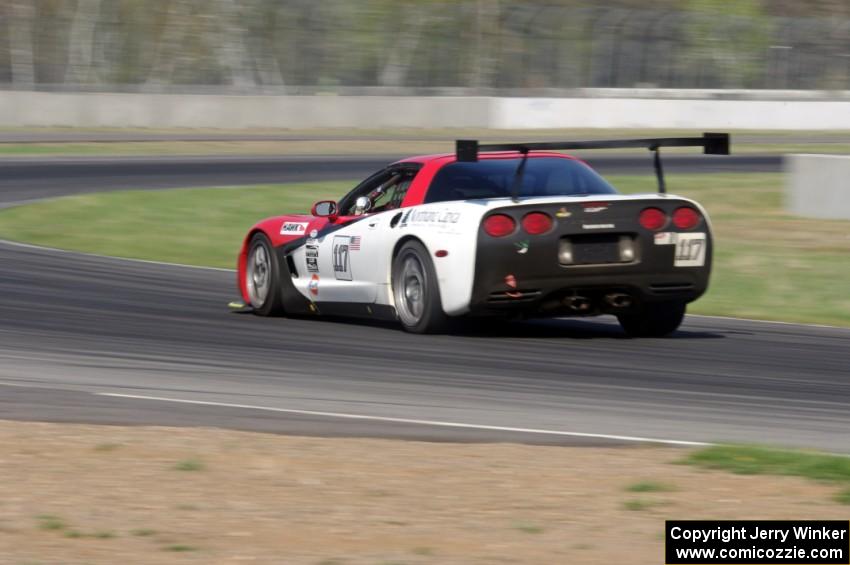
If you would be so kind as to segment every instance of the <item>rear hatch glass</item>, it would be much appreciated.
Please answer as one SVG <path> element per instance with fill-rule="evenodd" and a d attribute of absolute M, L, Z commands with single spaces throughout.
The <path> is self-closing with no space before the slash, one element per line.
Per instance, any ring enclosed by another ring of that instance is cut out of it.
<path fill-rule="evenodd" d="M 511 159 L 488 159 L 475 162 L 457 162 L 444 166 L 435 176 L 425 198 L 425 203 L 510 197 L 515 177 L 521 158 Z M 532 157 L 527 160 L 518 196 L 523 197 L 575 196 L 617 194 L 616 190 L 598 174 L 582 162 L 570 159 L 554 157 Z"/>

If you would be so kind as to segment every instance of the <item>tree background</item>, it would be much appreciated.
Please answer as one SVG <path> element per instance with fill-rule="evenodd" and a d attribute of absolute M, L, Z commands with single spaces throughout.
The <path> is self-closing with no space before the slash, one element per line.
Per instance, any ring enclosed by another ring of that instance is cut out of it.
<path fill-rule="evenodd" d="M 651 4 L 635 0 L 583 1 L 501 0 L 0 0 L 0 87 L 24 89 L 275 92 L 286 93 L 345 92 L 446 93 L 514 93 L 592 87 L 749 88 L 850 90 L 850 3 L 845 0 L 657 0 Z"/>

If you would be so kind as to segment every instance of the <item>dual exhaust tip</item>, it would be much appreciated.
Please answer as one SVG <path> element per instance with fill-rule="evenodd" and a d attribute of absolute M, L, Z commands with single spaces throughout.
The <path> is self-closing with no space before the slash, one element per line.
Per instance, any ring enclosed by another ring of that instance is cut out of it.
<path fill-rule="evenodd" d="M 586 297 L 574 295 L 565 297 L 562 302 L 566 307 L 575 312 L 580 313 L 588 313 L 592 310 L 593 304 L 591 300 Z M 630 295 L 623 293 L 609 293 L 604 296 L 605 303 L 611 307 L 616 309 L 627 308 L 634 304 Z"/>

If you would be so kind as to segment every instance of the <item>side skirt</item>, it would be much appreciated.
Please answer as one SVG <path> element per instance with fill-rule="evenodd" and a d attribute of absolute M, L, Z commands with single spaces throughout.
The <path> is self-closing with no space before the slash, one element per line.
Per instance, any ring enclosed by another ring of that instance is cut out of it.
<path fill-rule="evenodd" d="M 323 315 L 374 319 L 386 321 L 396 321 L 398 318 L 394 307 L 388 305 L 357 303 L 335 302 L 317 302 L 315 305 L 319 314 Z"/>

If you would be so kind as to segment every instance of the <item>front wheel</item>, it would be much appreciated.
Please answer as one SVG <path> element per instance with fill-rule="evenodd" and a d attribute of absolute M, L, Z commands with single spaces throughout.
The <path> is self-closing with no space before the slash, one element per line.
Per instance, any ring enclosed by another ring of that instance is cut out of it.
<path fill-rule="evenodd" d="M 662 337 L 674 332 L 682 323 L 687 305 L 683 302 L 660 302 L 658 303 L 648 303 L 641 306 L 634 312 L 618 315 L 618 321 L 625 332 L 632 337 Z"/>
<path fill-rule="evenodd" d="M 263 233 L 257 233 L 250 242 L 245 272 L 245 284 L 254 314 L 265 316 L 271 316 L 278 315 L 283 313 L 280 290 L 278 262 L 270 241 Z"/>
<path fill-rule="evenodd" d="M 410 333 L 435 333 L 445 330 L 448 325 L 448 318 L 442 308 L 436 273 L 433 264 L 425 247 L 417 241 L 409 241 L 403 245 L 393 261 L 392 276 L 392 285 L 396 311 L 403 328 Z"/>

